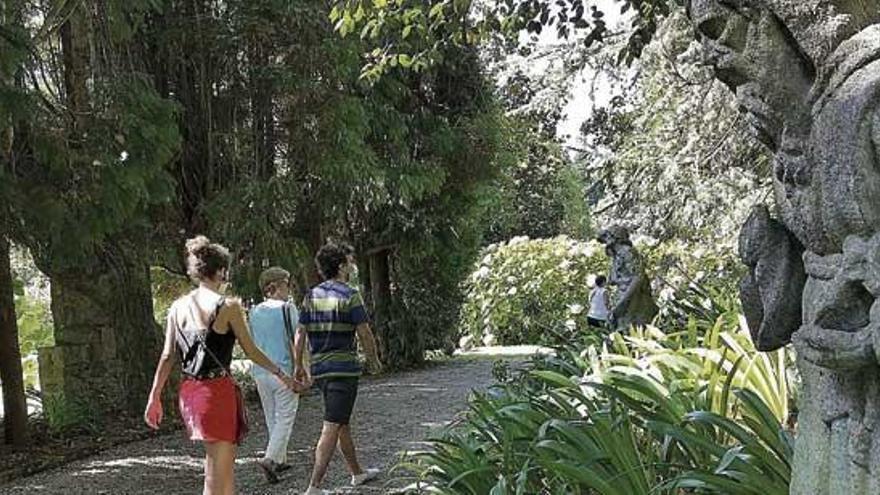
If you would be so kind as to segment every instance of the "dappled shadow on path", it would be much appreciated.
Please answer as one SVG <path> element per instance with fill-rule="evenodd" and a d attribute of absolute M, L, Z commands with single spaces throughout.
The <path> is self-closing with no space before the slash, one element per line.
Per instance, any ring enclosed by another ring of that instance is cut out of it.
<path fill-rule="evenodd" d="M 362 464 L 386 469 L 385 477 L 372 485 L 356 489 L 342 489 L 339 493 L 386 493 L 397 484 L 386 473 L 400 459 L 400 453 L 426 450 L 424 440 L 431 432 L 453 420 L 456 414 L 466 408 L 466 399 L 472 389 L 482 389 L 490 385 L 492 361 L 488 359 L 454 359 L 425 369 L 362 381 L 353 426 Z M 183 438 L 179 431 L 147 440 L 116 447 L 96 456 L 72 463 L 64 467 L 0 486 L 0 494 L 149 494 L 192 494 L 201 492 L 203 448 Z M 254 463 L 263 453 L 266 437 L 261 410 L 253 403 L 250 413 L 252 433 L 241 447 L 236 469 L 236 477 L 240 494 L 277 494 L 300 493 L 304 490 L 311 465 L 312 449 L 320 432 L 322 408 L 320 398 L 314 393 L 302 399 L 289 451 L 289 460 L 295 466 L 278 485 L 267 485 Z M 337 455 L 330 469 L 327 487 L 344 487 L 348 479 L 342 462 Z"/>

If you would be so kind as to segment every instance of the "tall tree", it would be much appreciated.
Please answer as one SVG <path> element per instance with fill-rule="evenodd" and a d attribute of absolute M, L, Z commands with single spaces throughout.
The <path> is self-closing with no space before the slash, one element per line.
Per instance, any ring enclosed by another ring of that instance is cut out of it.
<path fill-rule="evenodd" d="M 422 360 L 426 328 L 453 328 L 448 319 L 408 319 L 408 313 L 437 314 L 436 310 L 415 311 L 421 299 L 441 307 L 440 299 L 457 286 L 459 270 L 446 265 L 431 265 L 413 254 L 421 250 L 465 264 L 480 226 L 470 205 L 482 203 L 480 194 L 497 171 L 499 115 L 475 53 L 462 50 L 445 65 L 418 75 L 403 71 L 374 86 L 360 78 L 362 41 L 334 37 L 325 4 L 260 0 L 199 3 L 205 15 L 194 17 L 186 5 L 173 3 L 164 26 L 156 29 L 159 65 L 169 69 L 154 72 L 183 107 L 184 153 L 176 173 L 181 211 L 192 213 L 180 223 L 184 230 L 199 228 L 231 245 L 236 252 L 235 285 L 244 294 L 255 292 L 253 281 L 264 263 L 301 265 L 304 283 L 315 282 L 311 256 L 328 237 L 352 241 L 365 256 L 364 279 L 370 278 L 370 260 L 377 274 L 365 288 L 379 297 L 371 298 L 388 360 L 399 366 Z M 198 152 L 209 142 L 211 153 Z M 430 284 L 442 281 L 443 292 Z M 210 126 L 209 138 L 202 130 Z"/>
<path fill-rule="evenodd" d="M 9 161 L 3 163 L 0 194 L 10 207 L 10 236 L 31 250 L 39 267 L 52 278 L 52 303 L 56 346 L 41 353 L 41 381 L 46 394 L 87 405 L 93 412 L 142 411 L 142 397 L 133 391 L 148 390 L 153 358 L 157 354 L 160 333 L 153 320 L 148 258 L 151 236 L 147 213 L 150 208 L 167 200 L 170 182 L 164 168 L 177 153 L 178 136 L 174 106 L 160 98 L 144 78 L 135 34 L 155 2 L 69 2 L 64 9 L 51 9 L 45 2 L 21 3 L 30 9 L 24 15 L 44 23 L 25 32 L 24 83 L 5 87 L 3 94 L 16 98 L 8 107 L 15 123 Z"/>
<path fill-rule="evenodd" d="M 10 246 L 6 236 L 9 227 L 7 221 L 9 215 L 8 206 L 4 204 L 0 208 L 1 217 L 0 222 L 0 385 L 2 389 L 4 412 L 4 437 L 6 442 L 18 447 L 25 445 L 28 438 L 27 406 L 14 301 L 14 286 L 10 260 Z M 0 87 L 14 87 L 21 76 L 20 41 L 16 39 L 21 36 L 23 24 L 22 11 L 18 3 L 11 0 L 4 0 L 0 5 L 0 30 L 6 33 L 8 41 L 0 44 Z M 0 164 L 9 164 L 12 159 L 11 149 L 14 136 L 14 120 L 0 103 Z M 7 46 L 12 49 L 4 51 Z"/>
<path fill-rule="evenodd" d="M 583 146 L 587 151 L 582 157 L 592 185 L 596 218 L 603 223 L 625 222 L 642 234 L 661 240 L 693 241 L 734 252 L 737 233 L 754 205 L 769 197 L 771 190 L 771 162 L 763 146 L 751 135 L 747 123 L 728 96 L 727 88 L 713 78 L 710 68 L 699 62 L 702 58 L 700 50 L 693 45 L 692 25 L 682 11 L 666 18 L 658 28 L 657 37 L 642 53 L 639 78 L 628 88 L 627 93 L 587 121 L 583 128 Z"/>
<path fill-rule="evenodd" d="M 6 442 L 18 447 L 24 446 L 28 438 L 28 413 L 24 385 L 13 292 L 13 280 L 10 263 L 10 246 L 6 238 L 0 235 L 0 382 L 2 389 L 4 412 L 4 433 Z"/>

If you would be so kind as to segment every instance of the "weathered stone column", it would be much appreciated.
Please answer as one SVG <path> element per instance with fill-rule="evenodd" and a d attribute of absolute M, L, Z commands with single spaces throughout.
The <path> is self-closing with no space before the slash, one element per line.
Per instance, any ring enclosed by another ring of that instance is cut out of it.
<path fill-rule="evenodd" d="M 48 271 L 52 281 L 52 308 L 55 326 L 55 346 L 41 349 L 39 354 L 40 374 L 44 396 L 49 400 L 61 400 L 102 416 L 117 412 L 142 414 L 162 340 L 162 330 L 155 322 L 152 309 L 152 299 L 148 264 L 134 247 L 108 242 L 103 245 L 98 255 L 82 260 L 81 264 Z"/>
<path fill-rule="evenodd" d="M 740 255 L 751 271 L 742 285 L 743 307 L 755 342 L 760 350 L 772 350 L 793 341 L 798 354 L 797 365 L 803 380 L 791 491 L 795 495 L 864 495 L 880 493 L 880 275 L 880 0 L 689 0 L 689 12 L 717 77 L 732 89 L 758 136 L 774 152 L 775 217 L 760 209 L 749 219 L 740 238 Z"/>

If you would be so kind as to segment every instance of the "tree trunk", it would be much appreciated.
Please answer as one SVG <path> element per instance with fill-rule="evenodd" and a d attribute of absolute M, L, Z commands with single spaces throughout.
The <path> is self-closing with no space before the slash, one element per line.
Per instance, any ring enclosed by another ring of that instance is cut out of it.
<path fill-rule="evenodd" d="M 369 272 L 370 294 L 369 298 L 372 304 L 372 324 L 376 331 L 382 358 L 388 364 L 393 365 L 397 364 L 396 354 L 397 340 L 391 336 L 390 319 L 391 301 L 389 255 L 389 250 L 380 250 L 369 254 Z"/>
<path fill-rule="evenodd" d="M 25 446 L 28 438 L 27 408 L 15 310 L 14 306 L 13 283 L 10 262 L 10 244 L 4 236 L 10 226 L 4 222 L 0 226 L 0 385 L 2 389 L 4 413 L 4 437 L 6 442 L 17 447 Z M 3 118 L 0 122 L 0 160 L 4 167 L 14 164 L 13 145 L 16 136 L 13 121 Z M 20 28 L 22 21 L 22 5 L 6 1 L 0 4 L 0 24 Z M 21 67 L 16 67 L 7 72 L 0 73 L 3 83 L 10 85 L 20 83 Z M 4 219 L 8 218 L 5 205 L 2 212 Z"/>
<path fill-rule="evenodd" d="M 370 272 L 369 276 L 371 292 L 370 297 L 372 304 L 374 325 L 379 326 L 387 321 L 391 301 L 390 280 L 390 269 L 388 259 L 388 250 L 383 250 L 370 255 L 369 260 Z"/>
<path fill-rule="evenodd" d="M 314 286 L 320 283 L 323 279 L 316 266 L 313 260 L 318 251 L 324 242 L 323 236 L 322 219 L 320 211 L 314 204 L 312 200 L 307 196 L 302 203 L 302 215 L 298 215 L 297 220 L 293 227 L 293 235 L 304 240 L 308 254 L 309 260 L 300 273 L 300 281 L 306 289 Z"/>
<path fill-rule="evenodd" d="M 23 374 L 18 337 L 18 330 L 14 306 L 13 283 L 10 262 L 10 247 L 8 241 L 0 235 L 0 382 L 2 382 L 2 389 L 4 412 L 4 427 L 5 441 L 15 446 L 20 447 L 26 444 L 28 435 L 27 420 L 27 406 L 24 388 Z"/>
<path fill-rule="evenodd" d="M 74 136 L 82 132 L 82 121 L 89 108 L 89 95 L 88 82 L 90 74 L 90 51 L 88 31 L 89 18 L 85 3 L 78 3 L 68 19 L 61 27 L 60 32 L 64 73 L 65 94 L 68 107 L 72 113 L 73 129 Z"/>
<path fill-rule="evenodd" d="M 255 176 L 260 180 L 268 180 L 275 175 L 275 157 L 277 144 L 274 117 L 274 86 L 269 72 L 270 56 L 270 49 L 267 42 L 259 36 L 255 36 L 250 42 L 249 51 L 251 95 L 252 127 L 254 142 L 254 158 L 256 170 Z"/>

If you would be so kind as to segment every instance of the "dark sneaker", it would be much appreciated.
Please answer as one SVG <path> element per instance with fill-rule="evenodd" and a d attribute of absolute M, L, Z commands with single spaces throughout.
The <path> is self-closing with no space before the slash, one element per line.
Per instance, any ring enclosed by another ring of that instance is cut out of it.
<path fill-rule="evenodd" d="M 281 473 L 290 470 L 292 467 L 292 465 L 288 463 L 276 463 L 275 466 L 275 472 L 277 473 Z"/>
<path fill-rule="evenodd" d="M 261 459 L 256 462 L 262 470 L 267 481 L 272 484 L 276 483 L 280 480 L 277 475 L 277 464 L 270 459 Z"/>

